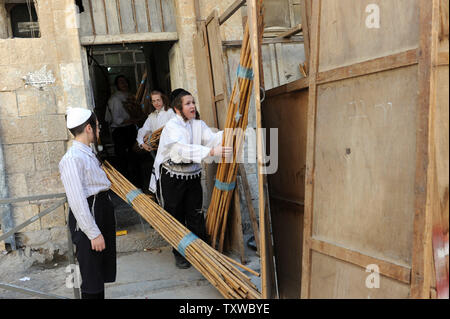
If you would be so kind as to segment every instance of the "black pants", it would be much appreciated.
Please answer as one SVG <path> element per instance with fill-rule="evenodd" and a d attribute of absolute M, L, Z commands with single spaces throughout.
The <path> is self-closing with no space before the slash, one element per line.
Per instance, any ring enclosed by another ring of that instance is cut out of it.
<path fill-rule="evenodd" d="M 205 240 L 206 234 L 206 228 L 205 221 L 202 210 L 202 204 L 203 196 L 201 182 L 201 178 L 199 177 L 192 179 L 183 179 L 175 177 L 171 177 L 163 167 L 162 169 L 160 178 L 161 186 L 160 190 L 158 182 L 158 194 L 163 203 L 163 208 L 202 240 Z M 175 248 L 172 249 L 175 256 L 181 256 Z"/>
<path fill-rule="evenodd" d="M 115 128 L 112 134 L 114 145 L 114 149 L 117 160 L 116 159 L 117 166 L 117 170 L 123 175 L 131 182 L 135 185 L 138 183 L 138 177 L 137 156 L 133 151 L 133 147 L 136 141 L 137 134 L 137 130 L 135 125 L 130 125 L 125 127 Z"/>
<path fill-rule="evenodd" d="M 100 252 L 92 250 L 90 239 L 80 230 L 76 230 L 76 220 L 71 210 L 69 212 L 69 226 L 73 242 L 76 246 L 76 257 L 79 264 L 82 282 L 81 285 L 81 292 L 87 294 L 98 294 L 104 291 L 104 283 L 115 282 L 116 274 L 116 234 L 114 208 L 109 195 L 109 190 L 88 198 L 88 204 L 91 209 L 95 198 L 95 204 L 94 209 L 95 221 L 104 238 L 106 249 Z"/>
<path fill-rule="evenodd" d="M 139 171 L 138 183 L 135 185 L 140 188 L 141 188 L 143 192 L 148 193 L 149 191 L 149 185 L 151 177 L 154 161 L 154 155 L 149 152 L 143 152 L 139 154 L 137 154 Z"/>

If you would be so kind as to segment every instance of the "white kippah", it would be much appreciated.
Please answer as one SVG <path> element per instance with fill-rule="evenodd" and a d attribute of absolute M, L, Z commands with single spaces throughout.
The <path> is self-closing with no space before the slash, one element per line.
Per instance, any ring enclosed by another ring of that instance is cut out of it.
<path fill-rule="evenodd" d="M 84 123 L 91 117 L 92 113 L 90 110 L 82 108 L 73 108 L 69 107 L 66 112 L 67 116 L 67 128 L 70 129 L 74 128 Z"/>

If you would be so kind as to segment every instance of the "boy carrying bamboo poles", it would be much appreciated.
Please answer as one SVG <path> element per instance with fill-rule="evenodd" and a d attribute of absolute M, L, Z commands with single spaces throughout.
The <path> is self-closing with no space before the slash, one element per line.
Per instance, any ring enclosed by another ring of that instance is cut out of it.
<path fill-rule="evenodd" d="M 206 236 L 205 222 L 202 209 L 203 196 L 201 182 L 202 161 L 209 157 L 229 157 L 232 152 L 232 147 L 222 147 L 222 140 L 223 132 L 214 133 L 203 121 L 196 119 L 197 113 L 193 96 L 187 91 L 182 90 L 175 99 L 172 105 L 176 113 L 176 117 L 167 122 L 162 132 L 154 166 L 155 174 L 151 177 L 150 190 L 156 193 L 161 206 L 181 223 L 203 240 Z M 182 269 L 191 267 L 189 263 L 175 248 L 173 250 L 177 267 Z"/>

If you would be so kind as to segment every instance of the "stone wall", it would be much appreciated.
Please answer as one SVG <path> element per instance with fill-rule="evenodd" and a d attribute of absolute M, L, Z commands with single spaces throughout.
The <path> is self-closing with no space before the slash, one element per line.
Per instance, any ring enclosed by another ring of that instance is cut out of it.
<path fill-rule="evenodd" d="M 58 163 L 65 152 L 69 135 L 65 125 L 65 114 L 67 107 L 87 107 L 79 41 L 75 9 L 73 0 L 36 0 L 41 38 L 18 38 L 0 39 L 0 138 L 3 150 L 8 196 L 13 198 L 35 195 L 60 193 L 64 192 L 59 176 Z M 60 208 L 21 230 L 23 242 L 35 246 L 40 246 L 39 242 L 46 243 L 48 249 L 59 249 L 67 239 L 65 228 L 66 217 L 64 207 Z M 49 207 L 54 201 L 48 201 L 18 203 L 11 205 L 11 213 L 16 226 Z M 5 25 L 5 16 L 0 14 L 0 26 Z M 35 238 L 32 243 L 25 238 Z"/>

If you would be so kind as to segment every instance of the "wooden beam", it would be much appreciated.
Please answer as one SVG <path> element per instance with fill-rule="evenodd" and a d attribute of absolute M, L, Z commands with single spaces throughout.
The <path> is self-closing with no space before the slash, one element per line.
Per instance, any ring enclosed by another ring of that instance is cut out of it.
<path fill-rule="evenodd" d="M 233 14 L 243 6 L 245 5 L 246 1 L 247 0 L 237 0 L 227 8 L 219 18 L 219 25 L 221 25 L 227 21 Z"/>
<path fill-rule="evenodd" d="M 281 94 L 285 93 L 289 93 L 300 90 L 305 89 L 309 87 L 309 78 L 302 78 L 300 79 L 281 86 L 266 91 L 266 98 L 269 98 Z"/>
<path fill-rule="evenodd" d="M 261 130 L 262 125 L 261 108 L 261 103 L 260 94 L 253 94 L 256 111 L 257 143 L 258 165 L 257 163 L 258 184 L 259 206 L 259 211 L 261 247 L 261 282 L 262 298 L 265 299 L 269 298 L 268 291 L 271 287 L 268 287 L 268 271 L 267 264 L 272 261 L 264 259 L 268 253 L 266 249 L 266 223 L 267 215 L 265 209 L 265 201 L 264 180 L 263 176 L 264 168 L 262 161 L 263 157 L 263 138 Z M 256 0 L 247 0 L 248 16 L 248 20 L 250 32 L 250 41 L 253 73 L 254 71 L 253 87 L 258 91 L 260 86 L 259 50 L 258 46 L 259 42 L 258 27 L 258 13 Z"/>
<path fill-rule="evenodd" d="M 310 51 L 310 32 L 309 28 L 310 26 L 309 22 L 308 7 L 308 1 L 310 0 L 301 0 L 301 12 L 302 26 L 304 42 L 305 62 L 305 70 L 308 75 L 309 71 Z"/>
<path fill-rule="evenodd" d="M 258 223 L 254 207 L 253 207 L 251 195 L 247 177 L 244 165 L 241 163 L 238 164 L 239 172 L 240 177 L 241 175 L 241 181 L 240 185 L 241 185 L 243 190 L 244 196 L 246 200 L 250 218 L 255 239 L 255 241 L 257 249 L 257 252 L 260 256 L 260 235 Z"/>
<path fill-rule="evenodd" d="M 322 0 L 312 1 L 311 36 L 311 48 L 309 76 L 309 90 L 307 130 L 310 134 L 307 134 L 306 165 L 305 184 L 305 199 L 304 224 L 302 270 L 301 289 L 301 299 L 308 299 L 310 295 L 311 267 L 311 241 L 313 220 L 314 176 L 315 150 L 316 115 L 317 107 L 317 86 L 316 79 L 318 71 L 319 55 L 320 19 L 321 8 Z"/>
<path fill-rule="evenodd" d="M 418 63 L 419 53 L 419 49 L 413 49 L 407 51 L 359 63 L 334 69 L 318 73 L 317 80 L 317 84 L 323 84 L 331 82 L 370 74 L 407 66 L 413 65 Z"/>
<path fill-rule="evenodd" d="M 430 292 L 432 268 L 430 260 L 432 259 L 431 239 L 433 199 L 433 177 L 432 170 L 434 151 L 434 123 L 433 119 L 436 106 L 436 67 L 438 60 L 439 8 L 439 0 L 420 0 L 419 4 L 420 18 L 420 54 L 418 67 L 419 83 L 416 129 L 416 159 L 415 190 L 413 242 L 412 263 L 411 298 L 430 298 Z"/>
<path fill-rule="evenodd" d="M 111 44 L 117 44 L 139 42 L 149 42 L 172 41 L 178 41 L 178 36 L 177 32 L 147 32 L 145 33 L 128 34 L 110 35 L 84 36 L 80 38 L 81 45 L 88 45 Z"/>
<path fill-rule="evenodd" d="M 407 267 L 383 260 L 362 254 L 361 253 L 323 241 L 315 239 L 311 239 L 310 242 L 312 250 L 323 254 L 361 267 L 365 269 L 369 264 L 376 264 L 379 268 L 379 273 L 384 276 L 409 284 L 411 277 L 411 269 Z"/>
<path fill-rule="evenodd" d="M 284 32 L 277 36 L 277 38 L 288 38 L 302 31 L 302 24 L 300 24 L 290 29 L 285 32 Z"/>
<path fill-rule="evenodd" d="M 262 44 L 268 44 L 287 43 L 303 43 L 303 40 L 304 41 L 302 36 L 294 36 L 296 37 L 286 38 L 265 38 L 262 40 Z M 228 41 L 223 41 L 223 46 L 228 47 L 241 47 L 242 45 L 242 40 L 230 40 Z"/>
<path fill-rule="evenodd" d="M 449 52 L 439 52 L 438 57 L 438 66 L 450 65 L 449 64 Z"/>

